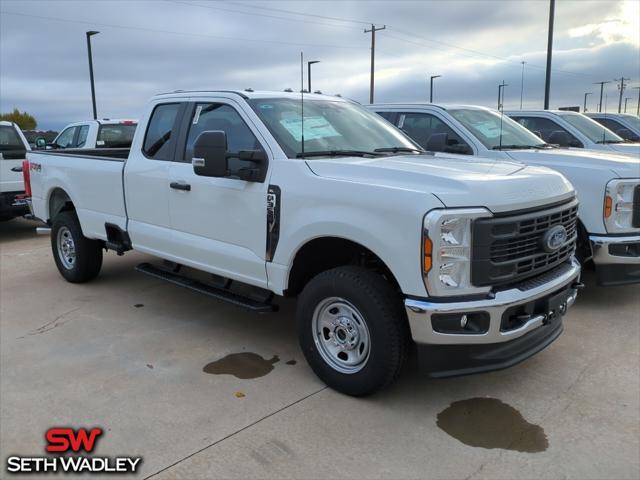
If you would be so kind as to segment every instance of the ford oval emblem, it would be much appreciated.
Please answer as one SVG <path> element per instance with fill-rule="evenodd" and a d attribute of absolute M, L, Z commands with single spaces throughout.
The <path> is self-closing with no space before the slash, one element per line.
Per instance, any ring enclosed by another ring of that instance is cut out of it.
<path fill-rule="evenodd" d="M 546 252 L 550 253 L 555 252 L 561 248 L 567 241 L 568 236 L 567 231 L 564 226 L 560 225 L 556 225 L 545 232 L 542 238 L 542 247 Z"/>

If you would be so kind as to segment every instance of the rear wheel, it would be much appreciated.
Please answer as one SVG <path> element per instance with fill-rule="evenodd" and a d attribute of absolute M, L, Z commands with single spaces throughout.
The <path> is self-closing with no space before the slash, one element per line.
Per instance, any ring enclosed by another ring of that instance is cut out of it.
<path fill-rule="evenodd" d="M 84 237 L 76 214 L 72 211 L 62 211 L 54 218 L 51 234 L 52 251 L 58 270 L 67 281 L 75 283 L 85 282 L 94 279 L 99 273 L 102 263 L 102 247 L 101 242 Z"/>
<path fill-rule="evenodd" d="M 318 376 L 331 387 L 343 393 L 356 396 L 368 395 L 386 387 L 396 380 L 404 363 L 410 343 L 406 318 L 399 295 L 380 275 L 362 268 L 349 266 L 336 268 L 319 274 L 307 284 L 298 301 L 297 318 L 299 340 L 307 361 Z"/>

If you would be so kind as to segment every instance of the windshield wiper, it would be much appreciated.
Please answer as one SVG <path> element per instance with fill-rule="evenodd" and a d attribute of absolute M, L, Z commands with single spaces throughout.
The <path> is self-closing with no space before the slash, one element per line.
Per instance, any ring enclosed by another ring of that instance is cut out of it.
<path fill-rule="evenodd" d="M 361 157 L 368 156 L 379 156 L 376 152 L 365 151 L 355 150 L 329 150 L 325 151 L 313 151 L 296 154 L 296 158 L 302 158 L 324 156 L 357 156 Z"/>
<path fill-rule="evenodd" d="M 617 144 L 624 143 L 623 141 L 615 140 L 600 140 L 595 143 L 600 144 Z"/>
<path fill-rule="evenodd" d="M 416 153 L 425 153 L 425 151 L 421 149 L 408 147 L 397 146 L 395 147 L 389 147 L 377 148 L 373 151 L 375 152 L 379 152 L 381 153 L 386 152 L 397 153 L 401 152 Z"/>
<path fill-rule="evenodd" d="M 508 145 L 499 145 L 492 147 L 492 150 L 515 149 L 531 149 L 540 148 L 541 145 L 510 145 L 506 144 Z"/>

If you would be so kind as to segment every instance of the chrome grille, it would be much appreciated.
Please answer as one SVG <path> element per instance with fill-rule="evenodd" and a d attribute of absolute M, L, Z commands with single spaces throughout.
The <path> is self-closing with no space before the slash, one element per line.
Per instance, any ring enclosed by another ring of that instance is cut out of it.
<path fill-rule="evenodd" d="M 577 200 L 567 204 L 512 216 L 497 217 L 476 220 L 473 229 L 472 282 L 475 286 L 496 286 L 517 282 L 544 272 L 566 261 L 574 253 L 577 234 Z M 563 225 L 567 232 L 567 241 L 557 250 L 549 253 L 543 248 L 542 240 L 546 232 L 555 225 Z"/>

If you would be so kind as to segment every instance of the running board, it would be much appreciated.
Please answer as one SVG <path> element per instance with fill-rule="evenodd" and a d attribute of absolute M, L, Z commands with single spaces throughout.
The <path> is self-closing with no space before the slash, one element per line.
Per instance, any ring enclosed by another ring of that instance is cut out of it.
<path fill-rule="evenodd" d="M 212 286 L 168 270 L 162 269 L 148 263 L 143 263 L 134 268 L 138 271 L 151 276 L 214 298 L 261 313 L 274 312 L 278 310 L 278 306 L 271 303 L 258 301 L 232 292 L 226 289 Z"/>

